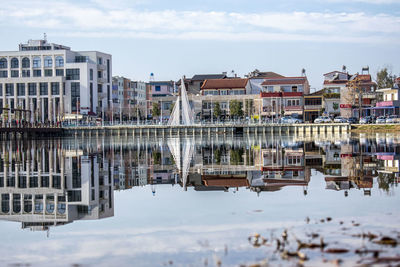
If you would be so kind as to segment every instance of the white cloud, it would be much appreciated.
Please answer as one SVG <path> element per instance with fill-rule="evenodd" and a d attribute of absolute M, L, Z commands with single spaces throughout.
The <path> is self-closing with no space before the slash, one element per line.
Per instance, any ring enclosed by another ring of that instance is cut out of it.
<path fill-rule="evenodd" d="M 223 40 L 298 40 L 326 42 L 385 42 L 400 42 L 400 17 L 387 14 L 368 14 L 360 12 L 356 13 L 289 12 L 236 13 L 220 12 L 161 10 L 163 11 L 141 11 L 130 8 L 120 8 L 125 6 L 126 0 L 118 0 L 122 5 L 108 6 L 109 1 L 99 0 L 92 0 L 92 4 L 82 4 L 62 2 L 56 3 L 52 2 L 28 1 L 20 0 L 18 5 L 3 4 L 1 10 L 0 24 L 19 27 L 39 28 L 45 30 L 51 35 L 56 35 L 104 37 L 163 39 L 200 39 Z M 357 0 L 375 2 L 388 0 Z M 134 3 L 143 2 L 139 0 Z"/>

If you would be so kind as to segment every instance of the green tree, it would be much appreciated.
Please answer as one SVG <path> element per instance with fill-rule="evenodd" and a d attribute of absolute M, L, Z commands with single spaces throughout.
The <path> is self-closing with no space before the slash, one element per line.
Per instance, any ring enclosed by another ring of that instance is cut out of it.
<path fill-rule="evenodd" d="M 155 102 L 154 101 L 152 108 L 152 112 L 153 118 L 156 117 L 160 116 L 160 107 L 159 103 Z"/>
<path fill-rule="evenodd" d="M 378 86 L 378 88 L 393 88 L 394 83 L 394 79 L 397 77 L 394 75 L 392 75 L 391 71 L 389 71 L 387 67 L 385 67 L 377 72 L 377 77 L 376 81 Z"/>
<path fill-rule="evenodd" d="M 230 115 L 234 117 L 242 117 L 243 115 L 242 104 L 243 103 L 237 100 L 232 100 L 229 105 L 230 111 Z"/>
<path fill-rule="evenodd" d="M 243 164 L 243 159 L 244 149 L 242 148 L 238 148 L 240 149 L 232 149 L 230 152 L 230 161 L 231 165 L 238 165 Z"/>
<path fill-rule="evenodd" d="M 217 102 L 214 104 L 213 115 L 213 116 L 217 118 L 218 120 L 221 115 L 221 110 L 219 102 Z"/>
<path fill-rule="evenodd" d="M 333 104 L 333 108 L 335 111 L 339 109 L 339 104 L 335 102 Z"/>

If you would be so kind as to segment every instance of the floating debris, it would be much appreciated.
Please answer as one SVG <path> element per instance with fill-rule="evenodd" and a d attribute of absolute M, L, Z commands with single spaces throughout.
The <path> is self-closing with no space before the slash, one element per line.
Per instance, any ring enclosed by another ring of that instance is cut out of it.
<path fill-rule="evenodd" d="M 340 248 L 330 248 L 323 251 L 326 253 L 337 254 L 345 253 L 348 253 L 349 251 L 348 249 Z"/>
<path fill-rule="evenodd" d="M 327 246 L 326 242 L 325 244 L 322 237 L 319 244 L 317 243 L 306 243 L 299 240 L 297 240 L 298 245 L 298 249 L 296 250 L 307 249 L 311 249 L 320 248 L 321 250 L 325 248 Z"/>
<path fill-rule="evenodd" d="M 374 241 L 374 243 L 382 245 L 389 245 L 395 247 L 397 245 L 397 241 L 394 239 L 390 237 L 385 236 L 383 237 L 379 240 L 378 241 Z"/>

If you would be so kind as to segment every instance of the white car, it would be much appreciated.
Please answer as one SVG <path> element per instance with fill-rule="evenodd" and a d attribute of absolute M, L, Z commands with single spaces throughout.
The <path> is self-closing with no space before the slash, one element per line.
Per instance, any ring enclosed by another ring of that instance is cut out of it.
<path fill-rule="evenodd" d="M 379 116 L 376 120 L 376 122 L 377 124 L 386 123 L 386 117 L 384 116 Z"/>
<path fill-rule="evenodd" d="M 386 119 L 386 123 L 399 123 L 400 121 L 400 119 L 398 115 L 391 115 Z"/>
<path fill-rule="evenodd" d="M 337 123 L 347 123 L 348 121 L 346 118 L 339 116 L 335 118 L 334 117 L 334 122 Z"/>
<path fill-rule="evenodd" d="M 331 117 L 330 119 L 328 116 L 321 116 L 317 118 L 314 120 L 314 123 L 332 123 Z"/>

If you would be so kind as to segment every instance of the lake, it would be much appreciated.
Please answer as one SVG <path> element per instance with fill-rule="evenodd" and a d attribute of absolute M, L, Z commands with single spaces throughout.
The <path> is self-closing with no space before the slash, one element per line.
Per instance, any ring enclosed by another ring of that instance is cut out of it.
<path fill-rule="evenodd" d="M 298 137 L 292 136 L 270 137 L 262 136 L 225 138 L 221 136 L 154 139 L 141 139 L 129 137 L 94 137 L 35 140 L 17 140 L 0 143 L 0 191 L 1 199 L 0 222 L 0 250 L 3 264 L 14 264 L 40 266 L 90 265 L 101 266 L 265 266 L 269 265 L 294 266 L 301 264 L 308 266 L 340 264 L 347 266 L 362 264 L 399 264 L 400 221 L 399 190 L 400 135 L 390 134 L 362 135 L 349 135 Z"/>

